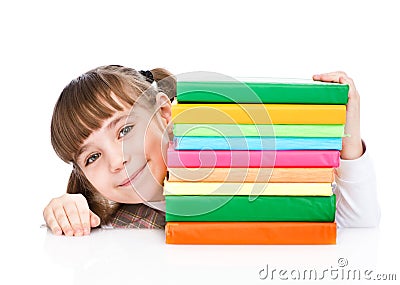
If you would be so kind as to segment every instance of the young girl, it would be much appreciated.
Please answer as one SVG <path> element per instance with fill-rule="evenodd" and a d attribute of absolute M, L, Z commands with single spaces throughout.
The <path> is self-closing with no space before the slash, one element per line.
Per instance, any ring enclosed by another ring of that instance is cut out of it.
<path fill-rule="evenodd" d="M 171 119 L 171 104 L 176 92 L 176 82 L 172 74 L 163 69 L 141 72 L 125 67 L 112 65 L 100 67 L 83 74 L 65 87 L 55 107 L 51 125 L 51 138 L 53 147 L 60 158 L 73 165 L 66 194 L 52 200 L 45 208 L 43 213 L 46 223 L 53 233 L 59 235 L 79 236 L 89 234 L 91 228 L 101 225 L 110 225 L 114 227 L 163 228 L 165 224 L 165 206 L 163 201 L 162 186 L 167 173 L 165 156 L 169 141 L 172 136 Z M 379 223 L 379 208 L 376 196 L 375 174 L 367 152 L 360 135 L 360 107 L 359 96 L 351 79 L 342 71 L 313 76 L 314 80 L 349 84 L 349 100 L 347 106 L 347 118 L 345 133 L 350 135 L 343 138 L 340 167 L 336 171 L 336 187 L 334 191 L 337 196 L 336 223 L 340 226 L 356 227 L 375 226 Z"/>

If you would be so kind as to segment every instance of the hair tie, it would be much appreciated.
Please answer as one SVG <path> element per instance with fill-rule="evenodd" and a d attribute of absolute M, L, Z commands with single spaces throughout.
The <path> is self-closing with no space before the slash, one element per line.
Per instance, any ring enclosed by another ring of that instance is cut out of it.
<path fill-rule="evenodd" d="M 141 70 L 140 69 L 139 73 L 144 76 L 145 76 L 147 82 L 148 81 L 149 83 L 153 83 L 154 82 L 154 78 L 152 73 L 150 72 L 152 71 L 146 70 L 147 71 Z"/>

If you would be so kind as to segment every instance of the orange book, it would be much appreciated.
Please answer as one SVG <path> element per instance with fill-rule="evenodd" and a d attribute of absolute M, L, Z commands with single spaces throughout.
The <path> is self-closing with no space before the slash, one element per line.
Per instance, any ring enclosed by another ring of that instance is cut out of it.
<path fill-rule="evenodd" d="M 335 222 L 167 222 L 165 229 L 167 244 L 259 244 L 282 245 L 305 245 L 328 244 L 336 244 L 336 231 L 337 227 Z"/>
<path fill-rule="evenodd" d="M 312 183 L 333 182 L 334 178 L 334 168 L 169 168 L 169 176 L 168 181 L 175 182 L 250 182 L 289 183 Z"/>

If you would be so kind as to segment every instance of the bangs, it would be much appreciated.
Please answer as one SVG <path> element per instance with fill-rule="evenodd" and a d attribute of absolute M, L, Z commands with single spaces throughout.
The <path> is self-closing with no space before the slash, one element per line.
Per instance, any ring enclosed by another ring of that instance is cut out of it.
<path fill-rule="evenodd" d="M 117 74 L 110 72 L 105 72 L 101 73 L 99 69 L 87 73 L 74 80 L 63 90 L 54 109 L 51 125 L 51 139 L 53 147 L 59 157 L 66 162 L 72 162 L 76 161 L 76 155 L 83 143 L 90 135 L 94 131 L 100 129 L 104 121 L 112 117 L 115 112 L 124 110 L 124 108 L 130 108 L 144 91 L 150 87 L 147 84 L 135 79 L 132 74 L 123 76 L 126 78 L 121 78 L 122 74 Z"/>

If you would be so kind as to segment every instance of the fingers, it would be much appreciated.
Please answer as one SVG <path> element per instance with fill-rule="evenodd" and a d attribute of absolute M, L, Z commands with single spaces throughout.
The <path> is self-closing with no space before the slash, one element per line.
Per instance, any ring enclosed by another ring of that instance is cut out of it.
<path fill-rule="evenodd" d="M 337 72 L 332 72 L 320 74 L 313 75 L 313 80 L 325 82 L 332 82 L 336 83 L 347 84 L 349 87 L 349 93 L 348 91 L 349 100 L 355 100 L 359 98 L 359 96 L 354 83 L 353 81 L 345 72 L 341 71 L 335 71 Z"/>
<path fill-rule="evenodd" d="M 74 231 L 70 222 L 67 215 L 69 215 L 65 212 L 65 208 L 61 205 L 56 205 L 56 207 L 53 207 L 53 211 L 55 219 L 55 221 L 61 228 L 64 234 L 68 236 L 72 236 L 74 235 Z"/>
<path fill-rule="evenodd" d="M 57 221 L 53 212 L 53 209 L 48 206 L 44 209 L 43 216 L 45 220 L 48 227 L 49 227 L 53 234 L 58 235 L 62 235 L 63 232 L 60 226 Z"/>
<path fill-rule="evenodd" d="M 339 83 L 341 77 L 348 77 L 346 73 L 342 71 L 338 71 L 334 72 L 325 73 L 321 74 L 317 74 L 313 76 L 313 79 L 318 81 L 329 82 L 334 82 Z"/>
<path fill-rule="evenodd" d="M 66 225 L 67 229 L 69 226 L 72 227 L 73 233 L 73 235 L 78 236 L 82 236 L 84 231 L 84 223 L 86 226 L 86 231 L 88 235 L 89 231 L 87 229 L 89 226 L 89 210 L 83 209 L 79 209 L 79 206 L 76 204 L 80 201 L 70 201 L 65 203 L 64 202 L 63 208 L 69 222 L 69 225 Z M 66 235 L 70 235 L 68 233 L 64 231 Z"/>
<path fill-rule="evenodd" d="M 60 235 L 63 233 L 68 236 L 76 236 L 89 235 L 91 227 L 100 225 L 100 219 L 97 215 L 90 211 L 85 197 L 79 194 L 65 194 L 62 196 L 51 200 L 44 210 L 43 215 L 47 225 L 55 235 Z"/>
<path fill-rule="evenodd" d="M 74 202 L 75 210 L 71 204 L 71 206 L 72 216 L 68 216 L 71 223 L 71 219 L 72 221 L 71 225 L 73 226 L 75 233 L 75 235 L 88 235 L 90 232 L 91 227 L 90 216 L 90 212 L 86 199 L 82 196 L 80 196 L 76 198 Z"/>

